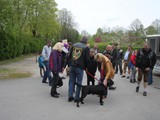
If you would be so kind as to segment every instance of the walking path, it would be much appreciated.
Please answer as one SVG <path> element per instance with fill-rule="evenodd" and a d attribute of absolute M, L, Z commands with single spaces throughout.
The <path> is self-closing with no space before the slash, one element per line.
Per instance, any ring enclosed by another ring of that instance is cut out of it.
<path fill-rule="evenodd" d="M 89 95 L 84 99 L 85 104 L 80 104 L 80 108 L 77 108 L 74 102 L 69 103 L 67 100 L 68 98 L 67 94 L 68 90 L 68 76 L 64 81 L 63 87 L 59 88 L 58 91 L 61 94 L 59 98 L 54 98 L 49 95 L 51 87 L 47 84 L 42 84 L 41 81 L 42 79 L 39 74 L 39 70 L 38 66 L 35 61 L 35 58 L 28 58 L 26 60 L 8 65 L 6 66 L 9 67 L 17 68 L 20 70 L 28 70 L 34 74 L 32 77 L 28 78 L 7 80 L 0 80 L 0 120 L 98 120 L 96 119 L 103 120 L 160 120 L 160 90 L 155 88 L 155 84 L 148 87 L 148 96 L 144 97 L 142 94 L 142 87 L 140 88 L 140 92 L 138 93 L 135 92 L 136 84 L 131 84 L 128 79 L 121 78 L 120 75 L 116 75 L 114 79 L 117 89 L 113 91 L 109 91 L 108 97 L 104 101 L 104 106 L 99 105 L 99 98 L 95 95 Z M 86 84 L 86 74 L 84 76 L 83 84 Z"/>

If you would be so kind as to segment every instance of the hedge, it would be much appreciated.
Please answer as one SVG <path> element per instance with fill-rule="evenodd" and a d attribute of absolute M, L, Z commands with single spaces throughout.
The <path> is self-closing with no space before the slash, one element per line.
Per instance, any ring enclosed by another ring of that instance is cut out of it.
<path fill-rule="evenodd" d="M 12 35 L 4 33 L 0 33 L 0 61 L 10 59 L 21 55 L 24 54 L 34 53 L 39 51 L 42 50 L 42 49 L 45 44 L 45 40 L 44 40 L 41 38 L 35 38 L 25 35 L 22 36 L 18 38 L 19 37 L 13 37 Z"/>

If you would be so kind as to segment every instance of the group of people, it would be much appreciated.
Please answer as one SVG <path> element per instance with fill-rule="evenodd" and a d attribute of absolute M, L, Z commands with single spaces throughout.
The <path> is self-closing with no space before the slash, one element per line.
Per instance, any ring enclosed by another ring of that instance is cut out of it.
<path fill-rule="evenodd" d="M 138 51 L 137 50 L 133 51 L 130 45 L 125 53 L 120 47 L 117 49 L 114 44 L 107 46 L 104 52 L 99 52 L 97 45 L 92 49 L 88 44 L 88 40 L 86 37 L 82 37 L 81 41 L 72 45 L 72 43 L 68 44 L 61 41 L 55 44 L 53 48 L 51 48 L 53 42 L 48 41 L 46 46 L 44 46 L 41 54 L 38 60 L 42 61 L 42 65 L 39 65 L 44 72 L 43 76 L 42 83 L 47 83 L 47 77 L 49 84 L 51 87 L 50 95 L 53 97 L 58 98 L 60 94 L 57 91 L 57 87 L 63 85 L 62 81 L 63 77 L 60 75 L 68 65 L 69 71 L 68 76 L 69 74 L 68 93 L 68 102 L 75 101 L 79 100 L 81 88 L 82 87 L 78 86 L 82 84 L 84 71 L 86 72 L 87 76 L 87 85 L 95 85 L 95 79 L 98 80 L 98 83 L 103 83 L 107 91 L 108 89 L 113 90 L 117 88 L 112 86 L 114 84 L 113 79 L 115 74 L 118 74 L 118 69 L 120 74 L 123 78 L 127 77 L 129 79 L 130 77 L 130 82 L 136 82 L 136 74 L 138 71 L 138 75 L 136 91 L 137 92 L 139 91 L 140 83 L 144 74 L 144 90 L 143 95 L 146 96 L 147 94 L 147 83 L 149 72 L 151 72 L 156 62 L 156 56 L 154 52 L 149 48 L 149 45 L 146 41 L 143 48 Z M 100 74 L 100 79 L 95 78 L 97 68 Z M 127 69 L 128 67 L 128 76 L 126 76 Z M 103 96 L 105 97 L 108 95 L 106 94 Z M 122 67 L 122 62 L 123 64 L 123 70 Z M 61 85 L 58 83 L 61 82 Z"/>
<path fill-rule="evenodd" d="M 125 78 L 130 79 L 130 82 L 133 83 L 137 82 L 136 92 L 138 92 L 140 87 L 140 84 L 142 80 L 142 76 L 143 77 L 144 85 L 143 96 L 146 96 L 147 94 L 147 84 L 150 85 L 153 83 L 152 76 L 152 71 L 156 62 L 156 54 L 151 49 L 148 42 L 145 42 L 143 47 L 139 50 L 132 50 L 132 46 L 129 45 L 127 51 L 125 52 L 123 52 L 123 50 L 119 48 L 116 51 L 114 43 L 112 46 L 110 45 L 107 46 L 107 50 L 103 51 L 105 52 L 103 53 L 107 55 L 105 56 L 109 56 L 113 66 L 113 68 L 115 68 L 115 74 L 119 73 L 118 72 L 118 67 L 119 65 L 120 74 L 122 78 Z M 138 74 L 137 76 L 137 80 L 136 78 L 136 74 Z M 123 62 L 123 66 L 122 68 L 122 64 Z M 116 68 L 114 67 L 116 66 Z M 128 76 L 127 74 L 128 72 Z"/>

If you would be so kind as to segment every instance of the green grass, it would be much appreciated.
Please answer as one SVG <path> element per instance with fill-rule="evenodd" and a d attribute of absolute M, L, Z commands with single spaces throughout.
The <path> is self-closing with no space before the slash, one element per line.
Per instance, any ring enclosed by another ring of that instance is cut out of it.
<path fill-rule="evenodd" d="M 21 72 L 14 69 L 0 68 L 0 80 L 5 79 L 10 79 L 23 78 L 31 77 L 32 75 L 32 73 L 28 72 Z"/>
<path fill-rule="evenodd" d="M 35 56 L 35 54 L 30 54 L 28 55 L 22 55 L 18 57 L 12 59 L 1 61 L 0 60 L 0 65 L 4 65 L 10 63 L 20 61 L 30 57 Z"/>

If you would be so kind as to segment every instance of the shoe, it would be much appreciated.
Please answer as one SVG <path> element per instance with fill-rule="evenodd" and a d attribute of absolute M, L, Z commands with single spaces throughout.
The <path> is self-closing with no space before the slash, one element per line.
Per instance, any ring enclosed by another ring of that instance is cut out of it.
<path fill-rule="evenodd" d="M 73 97 L 69 97 L 68 100 L 68 102 L 71 102 L 75 99 Z"/>
<path fill-rule="evenodd" d="M 59 95 L 61 94 L 56 92 L 56 93 L 54 94 Z"/>
<path fill-rule="evenodd" d="M 143 93 L 143 96 L 147 96 L 147 92 L 145 90 Z"/>
<path fill-rule="evenodd" d="M 78 99 L 74 99 L 74 102 L 78 102 L 80 100 Z"/>
<path fill-rule="evenodd" d="M 120 76 L 123 78 L 126 76 L 124 75 Z"/>
<path fill-rule="evenodd" d="M 43 81 L 42 82 L 42 83 L 46 83 L 47 84 L 49 82 Z"/>
<path fill-rule="evenodd" d="M 139 86 L 136 87 L 136 92 L 139 92 Z"/>
<path fill-rule="evenodd" d="M 128 79 L 131 77 L 127 76 L 127 80 Z"/>
<path fill-rule="evenodd" d="M 135 78 L 134 81 L 135 82 L 137 82 Z"/>
<path fill-rule="evenodd" d="M 55 93 L 56 94 L 51 94 L 52 97 L 59 98 L 59 96 Z"/>
<path fill-rule="evenodd" d="M 112 86 L 108 88 L 110 89 L 108 90 L 115 90 L 117 88 Z"/>
<path fill-rule="evenodd" d="M 119 74 L 122 75 L 122 73 Z"/>
<path fill-rule="evenodd" d="M 130 79 L 130 83 L 132 83 L 132 79 Z"/>

